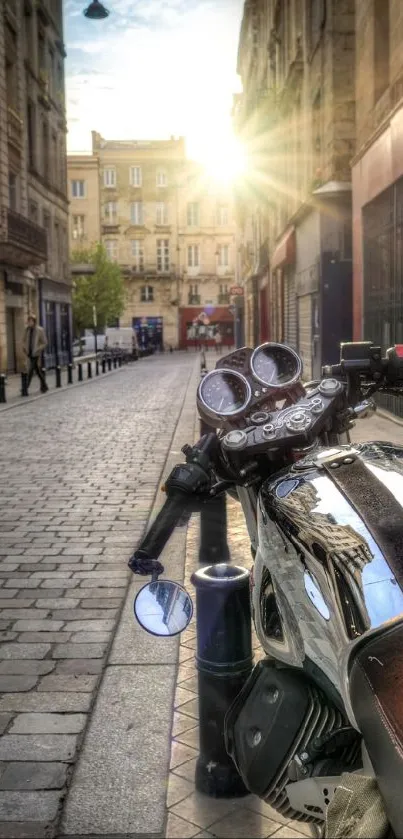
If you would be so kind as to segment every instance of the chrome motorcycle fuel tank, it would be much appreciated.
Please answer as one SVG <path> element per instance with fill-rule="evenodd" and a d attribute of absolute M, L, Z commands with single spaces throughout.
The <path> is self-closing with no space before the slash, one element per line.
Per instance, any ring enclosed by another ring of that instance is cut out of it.
<path fill-rule="evenodd" d="M 252 598 L 256 631 L 266 653 L 287 664 L 299 668 L 312 666 L 327 677 L 342 698 L 353 726 L 354 720 L 349 700 L 348 677 L 348 660 L 352 649 L 364 634 L 369 634 L 387 622 L 403 616 L 403 575 L 394 574 L 381 549 L 371 534 L 365 522 L 365 515 L 360 515 L 347 496 L 323 468 L 323 460 L 333 453 L 320 449 L 274 478 L 266 481 L 259 494 L 257 518 L 259 539 L 255 562 Z M 397 527 L 403 555 L 403 448 L 384 443 L 362 443 L 353 447 L 341 446 L 333 450 L 336 457 L 355 453 L 368 471 L 371 483 L 389 491 L 399 516 Z"/>

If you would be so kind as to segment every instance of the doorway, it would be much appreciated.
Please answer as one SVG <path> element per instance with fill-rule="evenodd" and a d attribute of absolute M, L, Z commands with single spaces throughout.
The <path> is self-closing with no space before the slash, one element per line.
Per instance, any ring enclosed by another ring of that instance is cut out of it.
<path fill-rule="evenodd" d="M 16 309 L 7 307 L 6 310 L 6 323 L 7 345 L 7 373 L 11 374 L 17 372 L 16 365 L 17 354 L 16 343 Z"/>

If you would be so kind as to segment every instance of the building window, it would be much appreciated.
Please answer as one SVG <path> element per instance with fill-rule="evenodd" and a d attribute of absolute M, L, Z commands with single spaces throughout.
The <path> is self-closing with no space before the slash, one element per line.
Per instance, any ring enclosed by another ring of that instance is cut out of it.
<path fill-rule="evenodd" d="M 29 204 L 29 216 L 30 220 L 36 223 L 38 223 L 39 214 L 38 213 L 38 204 L 34 201 L 30 201 Z"/>
<path fill-rule="evenodd" d="M 51 168 L 50 180 L 53 185 L 57 187 L 58 185 L 59 170 L 58 161 L 58 148 L 57 137 L 55 133 L 52 133 L 51 142 L 51 164 L 50 168 Z"/>
<path fill-rule="evenodd" d="M 18 188 L 18 175 L 10 171 L 8 176 L 9 188 L 9 206 L 11 210 L 16 211 L 18 210 L 19 203 Z"/>
<path fill-rule="evenodd" d="M 189 268 L 198 268 L 200 264 L 200 245 L 190 245 L 187 249 L 187 264 Z"/>
<path fill-rule="evenodd" d="M 167 185 L 167 177 L 166 172 L 162 170 L 158 170 L 156 176 L 156 183 L 157 187 L 166 187 Z"/>
<path fill-rule="evenodd" d="M 228 286 L 226 285 L 220 285 L 219 288 L 219 303 L 222 304 L 229 303 L 230 297 L 228 290 Z"/>
<path fill-rule="evenodd" d="M 104 205 L 104 219 L 107 224 L 115 224 L 117 219 L 117 202 L 112 201 L 108 202 Z"/>
<path fill-rule="evenodd" d="M 227 225 L 228 225 L 228 207 L 224 205 L 223 205 L 218 208 L 218 225 L 222 226 Z"/>
<path fill-rule="evenodd" d="M 375 89 L 374 94 L 376 103 L 389 85 L 390 67 L 390 30 L 389 3 L 384 0 L 374 0 L 374 69 Z"/>
<path fill-rule="evenodd" d="M 84 239 L 85 234 L 85 215 L 72 215 L 72 237 L 75 241 Z"/>
<path fill-rule="evenodd" d="M 139 239 L 133 239 L 131 242 L 131 251 L 133 263 L 133 269 L 138 272 L 142 272 L 144 269 L 144 259 L 143 240 Z"/>
<path fill-rule="evenodd" d="M 187 226 L 199 226 L 199 207 L 198 203 L 191 202 L 187 204 Z"/>
<path fill-rule="evenodd" d="M 43 213 L 43 228 L 45 229 L 47 236 L 47 270 L 50 271 L 51 269 L 52 239 L 51 221 L 51 217 L 48 212 L 44 210 Z"/>
<path fill-rule="evenodd" d="M 168 225 L 168 205 L 164 202 L 157 202 L 156 207 L 156 225 Z"/>
<path fill-rule="evenodd" d="M 6 82 L 7 105 L 15 111 L 18 107 L 18 86 L 17 47 L 17 37 L 12 28 L 6 23 L 5 30 L 5 60 Z"/>
<path fill-rule="evenodd" d="M 49 163 L 49 127 L 47 121 L 43 119 L 42 124 L 42 173 L 45 179 L 49 181 L 51 174 Z"/>
<path fill-rule="evenodd" d="M 189 290 L 188 301 L 189 305 L 199 305 L 200 303 L 200 297 L 197 284 L 193 284 L 189 286 Z"/>
<path fill-rule="evenodd" d="M 153 286 L 146 285 L 141 287 L 141 302 L 153 302 L 154 300 L 154 291 Z"/>
<path fill-rule="evenodd" d="M 169 239 L 157 239 L 157 272 L 165 272 L 169 271 L 170 266 L 169 249 Z"/>
<path fill-rule="evenodd" d="M 320 38 L 325 21 L 325 10 L 326 4 L 325 0 L 309 0 L 309 27 L 310 49 L 314 50 Z"/>
<path fill-rule="evenodd" d="M 115 167 L 108 167 L 104 169 L 103 177 L 104 175 L 104 186 L 108 188 L 112 188 L 116 187 L 116 171 Z"/>
<path fill-rule="evenodd" d="M 130 216 L 132 224 L 137 225 L 143 225 L 143 209 L 142 202 L 131 202 L 130 209 Z"/>
<path fill-rule="evenodd" d="M 135 187 L 142 187 L 142 171 L 140 166 L 130 166 L 130 184 Z"/>
<path fill-rule="evenodd" d="M 229 245 L 220 245 L 218 249 L 218 263 L 219 267 L 229 267 Z"/>
<path fill-rule="evenodd" d="M 117 240 L 113 240 L 109 239 L 110 240 L 105 240 L 105 249 L 109 260 L 113 261 L 117 261 L 118 248 L 118 244 Z"/>
<path fill-rule="evenodd" d="M 33 102 L 29 100 L 27 106 L 27 127 L 28 149 L 28 158 L 30 167 L 35 168 L 36 148 L 36 117 L 35 106 Z"/>
<path fill-rule="evenodd" d="M 71 194 L 73 198 L 85 198 L 85 180 L 71 180 Z"/>

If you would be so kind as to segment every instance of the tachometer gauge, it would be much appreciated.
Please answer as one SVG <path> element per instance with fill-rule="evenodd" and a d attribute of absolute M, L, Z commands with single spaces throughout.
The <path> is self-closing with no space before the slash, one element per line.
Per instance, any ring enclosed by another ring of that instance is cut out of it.
<path fill-rule="evenodd" d="M 252 373 L 257 380 L 266 387 L 279 388 L 284 388 L 293 384 L 299 380 L 302 372 L 302 364 L 301 360 L 295 351 L 290 348 L 280 344 L 274 343 L 266 343 L 255 349 L 251 357 L 250 364 Z"/>
<path fill-rule="evenodd" d="M 249 383 L 243 375 L 235 371 L 224 369 L 216 369 L 206 375 L 200 384 L 198 390 L 198 398 L 202 408 L 211 416 L 227 417 L 237 415 L 243 412 L 249 403 L 251 396 L 251 389 Z"/>

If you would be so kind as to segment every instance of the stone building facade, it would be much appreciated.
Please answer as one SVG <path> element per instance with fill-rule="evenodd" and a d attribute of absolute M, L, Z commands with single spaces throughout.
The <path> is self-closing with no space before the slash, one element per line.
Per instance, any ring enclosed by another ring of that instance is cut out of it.
<path fill-rule="evenodd" d="M 355 148 L 354 32 L 355 0 L 246 0 L 239 42 L 238 71 L 242 81 L 243 93 L 235 98 L 233 112 L 234 126 L 241 139 L 247 144 L 252 166 L 244 196 L 240 196 L 239 210 L 247 307 L 246 321 L 249 340 L 280 340 L 297 347 L 303 360 L 306 378 L 318 377 L 323 361 L 337 360 L 338 341 L 351 339 L 351 293 L 352 271 L 351 236 L 351 161 Z"/>
<path fill-rule="evenodd" d="M 0 7 L 0 161 L 1 230 L 0 234 L 0 372 L 15 372 L 23 368 L 24 360 L 21 350 L 21 343 L 28 310 L 35 311 L 47 334 L 48 346 L 44 359 L 46 366 L 68 361 L 71 341 L 71 288 L 68 264 L 68 226 L 66 151 L 66 129 L 64 95 L 64 60 L 62 0 L 2 0 Z"/>
<path fill-rule="evenodd" d="M 119 262 L 125 279 L 126 307 L 120 321 L 120 326 L 135 326 L 140 344 L 145 345 L 151 342 L 158 346 L 192 346 L 200 332 L 212 342 L 215 329 L 220 329 L 224 343 L 233 343 L 233 316 L 229 308 L 231 287 L 234 281 L 235 251 L 235 225 L 232 195 L 205 179 L 200 168 L 186 159 L 184 140 L 172 138 L 167 141 L 119 141 L 105 140 L 96 131 L 92 134 L 92 154 L 87 156 L 68 156 L 68 170 L 70 205 L 70 252 L 102 240 L 110 258 Z"/>
<path fill-rule="evenodd" d="M 356 123 L 357 137 L 356 154 L 352 162 L 353 205 L 354 303 L 354 338 L 374 341 L 385 349 L 396 343 L 403 343 L 403 266 L 402 255 L 403 203 L 403 8 L 399 0 L 356 0 L 356 88 L 357 94 Z M 380 397 L 383 406 L 403 417 L 402 400 L 392 397 Z"/>

